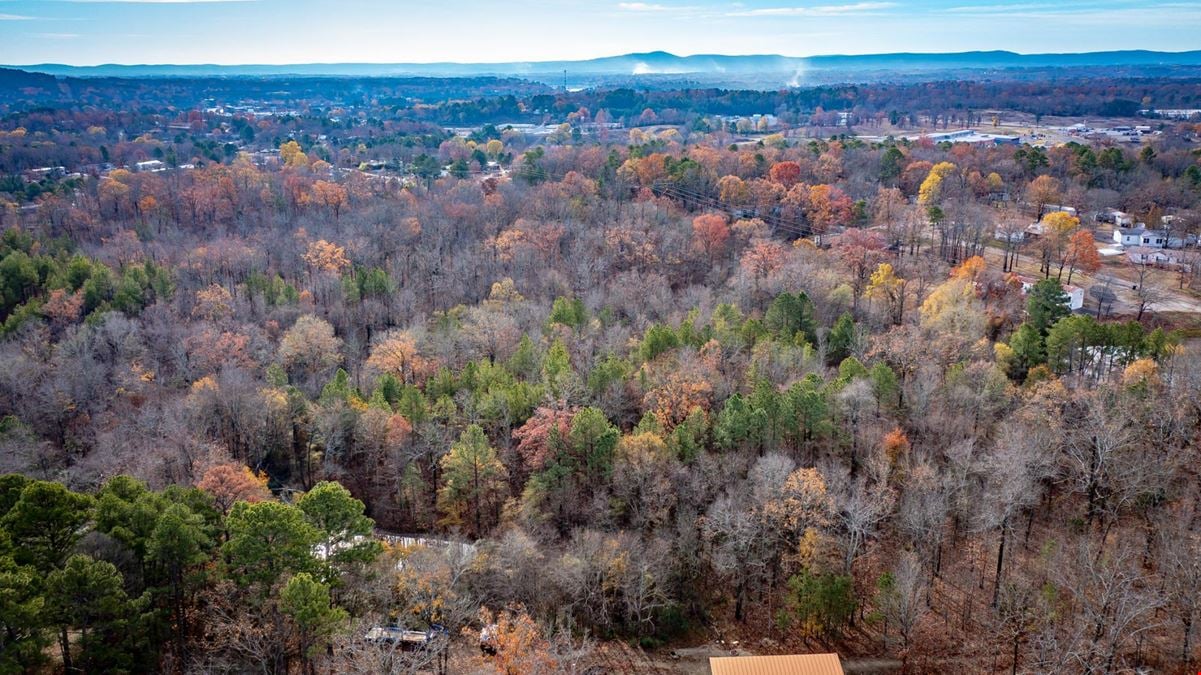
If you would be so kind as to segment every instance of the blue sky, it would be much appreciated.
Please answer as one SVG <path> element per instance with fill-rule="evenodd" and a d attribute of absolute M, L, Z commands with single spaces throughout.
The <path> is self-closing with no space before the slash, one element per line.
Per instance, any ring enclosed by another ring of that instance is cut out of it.
<path fill-rule="evenodd" d="M 0 63 L 19 64 L 50 62 L 84 65 L 104 63 L 238 63 L 508 61 L 586 58 L 637 51 L 665 50 L 680 54 L 711 53 L 776 53 L 794 56 L 912 51 L 939 52 L 979 49 L 1006 49 L 1026 53 L 1140 49 L 1176 51 L 1201 49 L 1201 0 L 930 0 L 793 0 L 721 2 L 706 0 L 655 1 L 547 0 L 421 0 L 0 0 Z"/>

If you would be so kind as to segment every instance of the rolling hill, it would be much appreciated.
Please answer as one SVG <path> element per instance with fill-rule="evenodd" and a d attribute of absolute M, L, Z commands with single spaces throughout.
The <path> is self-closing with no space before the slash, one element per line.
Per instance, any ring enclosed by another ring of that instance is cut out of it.
<path fill-rule="evenodd" d="M 226 65 L 212 64 L 113 64 L 78 66 L 49 63 L 11 66 L 25 71 L 72 77 L 255 76 L 423 76 L 446 77 L 490 75 L 525 77 L 535 79 L 561 79 L 565 70 L 569 78 L 660 76 L 694 76 L 707 79 L 750 75 L 785 74 L 799 71 L 851 74 L 865 72 L 919 73 L 932 71 L 991 70 L 1038 68 L 1201 66 L 1201 50 L 1184 52 L 1123 51 L 1053 54 L 1021 54 L 1005 51 L 981 51 L 950 53 L 905 53 L 795 57 L 776 55 L 730 55 L 708 54 L 682 56 L 660 51 L 628 54 L 586 60 L 525 62 L 477 63 L 436 62 L 432 63 L 334 63 Z"/>

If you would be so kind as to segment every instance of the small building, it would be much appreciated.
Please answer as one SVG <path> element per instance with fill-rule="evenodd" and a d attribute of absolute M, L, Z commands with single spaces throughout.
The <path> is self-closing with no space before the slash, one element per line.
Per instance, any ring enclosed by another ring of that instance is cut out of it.
<path fill-rule="evenodd" d="M 26 180 L 30 182 L 35 182 L 46 179 L 55 179 L 64 177 L 67 174 L 65 166 L 49 166 L 26 170 L 24 173 Z"/>
<path fill-rule="evenodd" d="M 1139 223 L 1139 227 L 1117 227 L 1113 228 L 1113 243 L 1124 246 L 1142 246 L 1142 234 L 1146 227 Z"/>
<path fill-rule="evenodd" d="M 448 635 L 444 627 L 434 624 L 427 630 L 413 630 L 394 625 L 384 626 L 376 626 L 370 629 L 364 637 L 365 641 L 381 644 L 394 645 L 405 651 L 411 651 L 428 648 L 438 637 Z"/>
<path fill-rule="evenodd" d="M 1062 287 L 1063 291 L 1068 295 L 1068 306 L 1070 310 L 1075 311 L 1082 309 L 1084 305 L 1085 291 L 1083 288 L 1065 283 Z"/>
<path fill-rule="evenodd" d="M 1078 216 L 1078 211 L 1074 207 L 1052 204 L 1047 204 L 1043 206 L 1043 213 L 1048 214 L 1058 212 L 1062 212 L 1074 217 Z"/>
<path fill-rule="evenodd" d="M 1164 266 L 1176 264 L 1176 259 L 1173 254 L 1163 250 L 1162 247 L 1135 246 L 1126 251 L 1129 262 L 1136 265 L 1145 265 Z"/>
<path fill-rule="evenodd" d="M 1178 249 L 1191 247 L 1195 247 L 1199 241 L 1195 234 L 1189 233 L 1182 236 L 1169 231 L 1167 234 L 1167 248 Z"/>
<path fill-rule="evenodd" d="M 1019 243 L 1023 242 L 1026 237 L 1026 232 L 1024 229 L 1014 230 L 1008 230 L 1004 228 L 996 228 L 994 231 L 994 238 L 1002 242 Z"/>
<path fill-rule="evenodd" d="M 415 630 L 393 624 L 382 626 L 378 625 L 370 629 L 362 639 L 367 643 L 403 652 L 424 652 L 431 661 L 429 672 L 446 673 L 449 657 L 449 633 L 445 627 L 432 623 L 427 630 Z"/>
<path fill-rule="evenodd" d="M 1139 246 L 1153 248 L 1165 248 L 1168 244 L 1168 233 L 1164 230 L 1156 230 L 1144 229 L 1140 236 Z"/>
<path fill-rule="evenodd" d="M 1095 218 L 1097 222 L 1112 224 L 1118 227 L 1131 227 L 1135 223 L 1132 215 L 1113 208 L 1108 208 L 1097 213 Z"/>
<path fill-rule="evenodd" d="M 150 160 L 146 161 L 138 162 L 134 165 L 136 171 L 141 172 L 155 172 L 162 171 L 166 169 L 165 163 L 159 160 Z"/>
<path fill-rule="evenodd" d="M 1170 214 L 1161 217 L 1161 229 L 1166 235 L 1166 248 L 1177 249 L 1195 247 L 1198 242 L 1198 236 L 1194 233 L 1186 231 L 1190 228 L 1176 215 Z"/>
<path fill-rule="evenodd" d="M 1068 284 L 1061 284 L 1062 289 L 1068 298 L 1066 304 L 1069 309 L 1073 311 L 1081 309 L 1084 304 L 1085 292 L 1083 288 Z M 1041 280 L 1037 278 L 1023 275 L 1017 275 L 1017 279 L 1021 282 L 1023 295 L 1028 293 L 1033 286 Z"/>
<path fill-rule="evenodd" d="M 729 657 L 710 657 L 710 675 L 845 675 L 837 653 L 821 654 Z"/>

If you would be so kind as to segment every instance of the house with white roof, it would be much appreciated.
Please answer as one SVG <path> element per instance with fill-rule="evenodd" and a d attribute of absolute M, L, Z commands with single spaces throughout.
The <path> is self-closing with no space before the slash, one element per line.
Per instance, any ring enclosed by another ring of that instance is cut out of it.
<path fill-rule="evenodd" d="M 1161 249 L 1169 246 L 1169 238 L 1167 230 L 1149 229 L 1141 222 L 1132 227 L 1116 227 L 1113 232 L 1113 241 L 1117 244 L 1124 246 L 1129 246 Z"/>
<path fill-rule="evenodd" d="M 1152 248 L 1165 248 L 1168 244 L 1168 233 L 1164 230 L 1158 230 L 1144 229 L 1140 236 L 1140 246 Z"/>
<path fill-rule="evenodd" d="M 1141 240 L 1142 228 L 1134 227 L 1116 227 L 1113 232 L 1113 241 L 1117 244 L 1124 246 L 1140 246 Z"/>

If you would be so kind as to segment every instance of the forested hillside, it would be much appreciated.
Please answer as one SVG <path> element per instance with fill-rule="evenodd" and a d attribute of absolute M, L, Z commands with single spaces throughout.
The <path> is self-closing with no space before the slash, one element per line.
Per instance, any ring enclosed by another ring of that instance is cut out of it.
<path fill-rule="evenodd" d="M 1201 167 L 1191 123 L 1160 124 L 1164 133 L 1137 145 L 1081 141 L 1050 148 L 808 137 L 784 132 L 741 139 L 701 123 L 612 130 L 608 112 L 576 109 L 547 137 L 487 126 L 459 136 L 393 109 L 275 116 L 111 107 L 15 110 L 0 123 L 0 474 L 0 672 L 168 672 L 574 672 L 640 669 L 677 646 L 734 639 L 756 652 L 819 651 L 894 659 L 909 672 L 1183 672 L 1196 665 L 1201 599 L 1201 484 L 1197 476 L 1201 381 L 1191 303 L 1198 265 L 1168 270 L 1098 258 L 1098 214 L 1114 208 L 1185 237 L 1200 228 Z M 392 624 L 425 633 L 425 649 L 404 652 L 369 632 Z M 1063 288 L 1105 288 L 1073 313 Z M 1007 237 L 1042 219 L 1039 237 Z M 487 625 L 494 656 L 476 649 Z"/>

